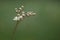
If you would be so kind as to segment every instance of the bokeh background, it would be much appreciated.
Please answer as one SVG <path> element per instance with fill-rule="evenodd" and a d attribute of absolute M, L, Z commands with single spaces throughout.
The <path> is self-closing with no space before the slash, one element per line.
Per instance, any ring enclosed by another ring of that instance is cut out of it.
<path fill-rule="evenodd" d="M 24 10 L 25 12 L 28 11 L 33 11 L 38 14 L 35 15 L 37 16 L 26 17 L 23 21 L 19 23 L 18 27 L 14 36 L 14 40 L 60 40 L 60 25 L 59 27 L 60 23 L 60 1 L 58 0 L 0 0 L 0 40 L 11 40 L 12 30 L 13 32 L 14 27 L 16 22 L 12 20 L 16 14 L 15 12 L 15 8 L 18 7 L 20 7 L 20 5 L 24 5 L 25 6 Z"/>

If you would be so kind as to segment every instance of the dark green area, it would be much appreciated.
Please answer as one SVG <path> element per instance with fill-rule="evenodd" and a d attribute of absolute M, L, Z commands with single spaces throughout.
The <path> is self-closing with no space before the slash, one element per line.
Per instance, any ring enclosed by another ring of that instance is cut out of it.
<path fill-rule="evenodd" d="M 60 31 L 60 24 L 59 26 L 60 22 L 60 1 L 56 0 L 58 1 L 54 0 L 56 1 L 52 0 L 53 1 L 48 0 L 44 1 L 46 0 L 43 1 L 43 0 L 38 1 L 40 0 L 4 0 L 0 1 L 0 40 L 11 40 L 12 31 L 13 31 L 15 25 L 15 21 L 12 20 L 16 14 L 15 12 L 15 8 L 20 6 L 22 4 L 25 6 L 24 11 L 33 11 L 37 13 L 37 15 L 35 16 L 27 17 L 19 24 L 16 32 L 14 38 L 16 40 L 60 40 L 60 35 L 59 37 Z"/>

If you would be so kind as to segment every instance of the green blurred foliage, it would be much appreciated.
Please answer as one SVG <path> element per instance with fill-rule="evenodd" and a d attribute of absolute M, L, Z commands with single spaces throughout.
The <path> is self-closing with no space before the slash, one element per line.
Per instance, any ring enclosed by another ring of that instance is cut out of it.
<path fill-rule="evenodd" d="M 17 30 L 14 37 L 15 40 L 59 40 L 60 39 L 59 35 L 60 31 L 60 24 L 59 26 L 60 22 L 60 1 L 56 0 L 0 0 L 0 40 L 11 40 L 12 31 L 13 31 L 15 25 L 15 21 L 12 20 L 16 14 L 15 12 L 15 8 L 18 7 L 20 7 L 21 3 L 22 4 L 25 6 L 24 11 L 33 11 L 37 13 L 37 15 L 35 16 L 27 17 L 21 22 L 20 23 L 18 26 Z"/>

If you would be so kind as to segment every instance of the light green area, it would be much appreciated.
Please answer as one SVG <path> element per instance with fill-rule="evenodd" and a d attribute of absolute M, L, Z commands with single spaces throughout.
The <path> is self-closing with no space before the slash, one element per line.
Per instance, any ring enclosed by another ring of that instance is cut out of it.
<path fill-rule="evenodd" d="M 15 12 L 15 8 L 20 6 L 20 4 L 23 4 L 25 6 L 24 11 L 33 11 L 37 13 L 36 16 L 27 17 L 19 24 L 16 32 L 14 38 L 16 40 L 59 40 L 60 38 L 59 39 L 60 28 L 59 23 L 60 25 L 60 5 L 59 1 L 45 1 L 31 0 L 30 1 L 26 0 L 22 1 L 24 0 L 11 0 L 7 1 L 8 0 L 4 1 L 6 0 L 2 1 L 0 1 L 0 40 L 11 40 L 12 31 L 13 31 L 15 25 L 15 21 L 12 20 L 16 14 Z M 17 2 L 15 1 L 19 1 Z M 16 4 L 18 3 L 18 5 Z"/>

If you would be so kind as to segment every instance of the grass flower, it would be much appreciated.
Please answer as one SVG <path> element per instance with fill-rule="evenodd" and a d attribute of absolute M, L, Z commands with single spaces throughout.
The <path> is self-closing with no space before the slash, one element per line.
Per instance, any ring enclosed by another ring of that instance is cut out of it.
<path fill-rule="evenodd" d="M 18 26 L 19 22 L 22 22 L 20 21 L 24 19 L 24 17 L 28 16 L 32 16 L 37 14 L 32 12 L 33 11 L 25 12 L 23 10 L 24 6 L 23 5 L 18 9 L 19 8 L 15 8 L 16 14 L 16 15 L 13 19 L 15 22 L 16 20 L 16 25 L 12 33 L 12 39 L 10 40 L 14 40 L 14 35 Z"/>

